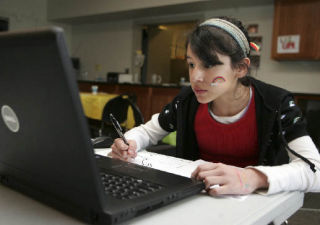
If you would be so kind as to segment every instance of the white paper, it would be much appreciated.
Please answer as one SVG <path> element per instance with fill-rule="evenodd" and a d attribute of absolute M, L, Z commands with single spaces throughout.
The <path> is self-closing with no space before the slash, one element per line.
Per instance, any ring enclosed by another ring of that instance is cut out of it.
<path fill-rule="evenodd" d="M 192 161 L 165 155 L 149 152 L 145 150 L 143 150 L 138 153 L 136 158 L 133 159 L 129 162 L 134 163 L 140 165 L 149 167 L 163 171 L 175 174 L 182 176 L 188 177 L 190 178 L 192 173 L 197 167 L 197 166 L 201 164 L 206 163 L 206 161 L 202 160 Z M 105 149 L 95 149 L 95 153 L 99 155 L 106 156 L 111 152 L 111 148 L 107 148 Z"/>

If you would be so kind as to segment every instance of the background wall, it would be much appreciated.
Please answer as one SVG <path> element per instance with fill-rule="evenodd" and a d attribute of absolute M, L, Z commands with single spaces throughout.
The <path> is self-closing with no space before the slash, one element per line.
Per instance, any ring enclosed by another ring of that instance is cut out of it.
<path fill-rule="evenodd" d="M 138 20 L 134 19 L 117 20 L 101 19 L 96 22 L 83 22 L 76 24 L 69 24 L 47 22 L 47 5 L 45 0 L 34 0 L 30 1 L 18 0 L 0 0 L 0 17 L 8 17 L 10 25 L 9 29 L 12 30 L 36 27 L 52 24 L 63 26 L 66 32 L 67 42 L 72 56 L 80 57 L 83 72 L 88 72 L 86 79 L 98 79 L 105 77 L 106 72 L 111 71 L 123 72 L 127 68 L 133 71 L 133 66 L 134 54 L 136 50 L 141 49 L 141 33 L 139 30 L 144 21 L 147 23 L 151 21 L 162 21 L 156 16 L 143 18 Z M 294 92 L 313 93 L 320 93 L 320 61 L 276 61 L 271 59 L 271 45 L 273 21 L 273 4 L 266 5 L 251 7 L 235 7 L 231 6 L 223 9 L 197 12 L 200 19 L 221 15 L 229 15 L 237 17 L 247 23 L 255 23 L 259 24 L 259 35 L 263 36 L 260 68 L 251 74 L 257 78 L 290 90 Z M 167 14 L 167 18 L 179 17 L 183 19 L 185 14 Z M 64 1 L 61 1 L 60 8 L 64 8 Z"/>
<path fill-rule="evenodd" d="M 193 4 L 204 3 L 212 0 L 156 0 L 116 0 L 90 0 L 92 1 L 84 0 L 48 0 L 49 5 L 50 9 L 48 15 L 48 19 L 64 19 L 68 18 L 72 19 L 78 17 L 93 16 L 97 15 L 117 13 L 117 14 L 136 10 L 140 10 L 139 13 L 143 9 L 159 8 L 160 7 L 175 6 L 175 5 L 192 3 Z M 257 1 L 267 1 L 265 0 L 254 0 Z M 213 0 L 219 2 L 221 0 Z M 245 1 L 247 0 L 242 0 L 242 2 Z"/>
<path fill-rule="evenodd" d="M 314 93 L 320 93 L 320 61 L 278 61 L 271 59 L 271 53 L 273 25 L 273 5 L 266 6 L 252 7 L 227 9 L 205 12 L 206 19 L 213 16 L 226 15 L 238 18 L 246 24 L 259 24 L 259 29 L 258 34 L 262 36 L 262 46 L 260 68 L 256 71 L 252 71 L 253 76 L 259 79 L 284 88 L 293 92 Z"/>
<path fill-rule="evenodd" d="M 117 22 L 108 22 L 91 24 L 73 25 L 72 30 L 72 56 L 79 57 L 81 62 L 81 69 L 82 79 L 105 80 L 107 72 L 123 72 L 128 68 L 131 73 L 132 69 L 131 63 L 133 51 L 133 30 L 132 21 L 121 21 Z"/>
<path fill-rule="evenodd" d="M 66 34 L 66 38 L 67 44 L 70 51 L 72 37 L 71 30 L 71 25 L 64 24 L 60 23 L 48 22 L 47 17 L 47 0 L 31 0 L 27 1 L 23 0 L 0 0 L 0 17 L 9 18 L 9 30 L 17 30 L 43 27 L 46 26 L 55 25 L 64 28 Z"/>
<path fill-rule="evenodd" d="M 43 26 L 47 24 L 47 6 L 46 1 L 40 0 L 27 1 L 19 0 L 0 0 L 0 13 L 1 17 L 5 17 L 9 18 L 10 26 L 10 30 L 24 29 L 34 27 L 38 27 Z"/>
<path fill-rule="evenodd" d="M 226 15 L 236 17 L 243 21 L 246 24 L 259 24 L 258 36 L 262 36 L 262 46 L 260 68 L 252 71 L 252 76 L 275 85 L 285 88 L 293 92 L 312 93 L 320 93 L 320 61 L 276 61 L 271 58 L 271 49 L 273 18 L 273 5 L 267 5 L 265 6 L 248 7 L 236 8 L 232 8 L 203 12 L 204 18 L 209 18 L 215 16 Z M 130 56 L 132 61 L 133 52 L 140 47 L 137 43 L 133 44 L 134 35 L 133 28 L 134 20 L 127 20 L 120 22 L 114 22 L 99 24 L 91 24 L 74 26 L 73 33 L 73 47 L 75 55 L 78 55 L 77 51 L 79 39 L 83 39 L 87 35 L 90 44 L 86 46 L 82 44 L 84 48 L 93 50 L 87 56 L 85 51 L 82 51 L 84 66 L 90 70 L 89 79 L 96 79 L 100 74 L 95 72 L 95 60 L 100 63 L 105 62 L 101 69 L 105 72 L 112 70 L 121 71 L 129 67 L 132 72 L 132 67 L 130 63 Z M 119 59 L 115 61 L 111 60 L 104 60 L 109 58 L 113 59 L 115 55 Z M 143 20 L 148 22 L 148 17 Z M 110 44 L 110 39 L 113 39 L 112 44 Z M 143 19 L 138 22 L 142 24 Z M 111 48 L 111 52 L 106 50 Z M 105 39 L 101 39 L 104 35 Z M 97 42 L 91 41 L 96 40 Z M 108 46 L 102 47 L 104 45 Z"/>

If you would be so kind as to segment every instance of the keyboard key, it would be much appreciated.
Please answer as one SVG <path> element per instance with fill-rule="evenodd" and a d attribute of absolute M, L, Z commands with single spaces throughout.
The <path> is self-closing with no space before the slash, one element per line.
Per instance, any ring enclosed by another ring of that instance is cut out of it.
<path fill-rule="evenodd" d="M 102 172 L 100 173 L 102 181 L 102 182 L 104 186 L 105 193 L 114 197 L 118 199 L 122 199 L 124 200 L 128 199 L 132 199 L 144 196 L 144 195 L 158 191 L 162 189 L 162 186 L 157 184 L 153 183 L 140 179 L 132 177 L 127 176 L 123 176 L 123 177 L 111 174 L 107 174 Z"/>

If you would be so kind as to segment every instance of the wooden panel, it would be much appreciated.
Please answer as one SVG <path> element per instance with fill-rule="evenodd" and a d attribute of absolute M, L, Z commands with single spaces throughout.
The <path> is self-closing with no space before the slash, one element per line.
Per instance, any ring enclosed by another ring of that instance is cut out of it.
<path fill-rule="evenodd" d="M 319 95 L 311 94 L 294 94 L 294 99 L 297 105 L 298 104 L 299 106 L 300 102 L 298 101 L 309 100 L 315 100 L 320 101 L 320 95 L 318 94 Z"/>
<path fill-rule="evenodd" d="M 150 116 L 150 104 L 147 104 L 151 102 L 151 88 L 146 86 L 132 85 L 119 85 L 119 93 L 126 94 L 134 94 L 136 97 L 136 102 L 143 116 L 145 121 L 149 120 Z"/>
<path fill-rule="evenodd" d="M 177 94 L 179 93 L 180 89 L 176 88 L 162 88 L 158 87 L 160 88 L 153 88 L 152 97 L 151 108 L 151 112 L 152 114 L 159 113 L 165 105 L 172 101 Z"/>
<path fill-rule="evenodd" d="M 274 21 L 273 34 L 272 57 L 275 59 L 306 60 L 320 60 L 320 26 L 319 28 L 320 20 L 320 0 L 275 0 L 275 6 Z M 281 54 L 277 54 L 277 42 L 278 36 L 282 35 L 300 35 L 300 49 L 299 53 Z"/>

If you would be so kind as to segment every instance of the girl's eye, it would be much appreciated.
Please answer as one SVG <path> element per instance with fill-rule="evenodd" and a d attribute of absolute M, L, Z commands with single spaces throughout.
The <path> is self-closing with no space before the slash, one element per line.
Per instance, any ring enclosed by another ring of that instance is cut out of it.
<path fill-rule="evenodd" d="M 189 68 L 194 68 L 194 64 L 192 63 L 188 63 Z"/>
<path fill-rule="evenodd" d="M 211 65 L 207 64 L 203 66 L 207 69 L 213 68 L 212 67 L 215 65 Z"/>

